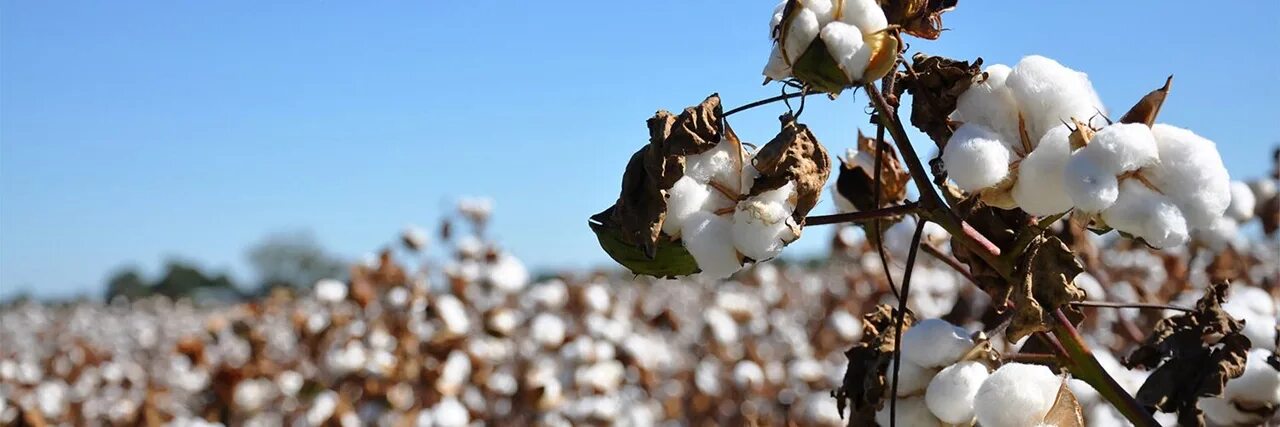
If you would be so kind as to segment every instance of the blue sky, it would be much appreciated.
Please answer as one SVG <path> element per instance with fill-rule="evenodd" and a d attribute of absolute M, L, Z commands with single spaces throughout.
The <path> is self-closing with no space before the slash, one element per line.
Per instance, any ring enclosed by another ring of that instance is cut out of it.
<path fill-rule="evenodd" d="M 766 28 L 773 1 L 519 2 L 252 2 L 16 1 L 0 0 L 0 296 L 25 291 L 48 297 L 101 292 L 103 278 L 116 266 L 135 264 L 152 271 L 168 257 L 186 258 L 249 280 L 244 248 L 273 231 L 308 229 L 333 252 L 353 258 L 386 244 L 408 222 L 432 226 L 460 195 L 490 195 L 497 201 L 493 234 L 534 267 L 591 267 L 607 262 L 585 225 L 586 217 L 613 202 L 625 160 L 646 138 L 644 120 L 659 108 L 677 110 L 717 91 L 730 106 L 777 94 L 776 86 L 762 87 L 759 72 L 770 48 Z M 1109 109 L 1121 111 L 1172 73 L 1177 77 L 1161 118 L 1216 140 L 1233 176 L 1248 178 L 1265 172 L 1270 148 L 1280 141 L 1280 15 L 1277 2 L 1233 2 L 1228 8 L 1200 2 L 1045 2 L 970 0 L 945 17 L 949 30 L 939 42 L 912 41 L 912 50 L 1012 64 L 1026 54 L 1044 54 L 1089 74 Z M 869 130 L 861 96 L 844 96 L 834 102 L 812 101 L 803 117 L 834 153 L 852 145 L 857 126 Z M 747 141 L 766 142 L 775 131 L 780 105 L 735 116 L 734 126 Z M 817 229 L 787 252 L 812 254 L 824 245 L 828 230 Z M 917 144 L 926 154 L 930 143 L 917 136 Z M 815 213 L 832 209 L 825 200 Z"/>

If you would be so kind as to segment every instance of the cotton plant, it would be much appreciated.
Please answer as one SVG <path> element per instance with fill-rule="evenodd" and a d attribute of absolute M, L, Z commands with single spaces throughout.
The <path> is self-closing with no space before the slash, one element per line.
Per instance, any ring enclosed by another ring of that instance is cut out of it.
<path fill-rule="evenodd" d="M 880 5 L 874 0 L 785 0 L 775 7 L 769 26 L 770 34 L 775 43 L 763 72 L 767 82 L 795 77 L 815 89 L 835 95 L 840 93 L 846 87 L 879 79 L 891 70 L 898 52 L 898 41 L 895 34 L 888 30 L 889 22 Z"/>
<path fill-rule="evenodd" d="M 623 179 L 622 193 L 614 206 L 593 217 L 591 225 L 606 250 L 616 260 L 636 273 L 664 277 L 698 274 L 709 279 L 724 279 L 748 263 L 769 260 L 779 255 L 785 246 L 800 237 L 805 216 L 816 204 L 831 168 L 825 149 L 809 129 L 789 114 L 781 116 L 781 132 L 754 152 L 747 150 L 723 117 L 719 97 L 714 94 L 697 106 L 688 108 L 678 116 L 662 110 L 649 120 L 651 142 L 633 155 Z"/>

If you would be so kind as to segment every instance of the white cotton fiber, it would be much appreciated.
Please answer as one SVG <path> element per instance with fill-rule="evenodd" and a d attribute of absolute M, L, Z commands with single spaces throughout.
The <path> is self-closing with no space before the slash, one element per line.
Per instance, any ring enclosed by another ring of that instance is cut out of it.
<path fill-rule="evenodd" d="M 855 75 L 860 76 L 865 69 L 869 60 L 869 55 L 857 56 L 857 54 L 864 46 L 863 36 L 857 27 L 841 22 L 833 22 L 822 28 L 820 36 L 827 48 L 829 54 L 852 81 Z M 865 61 L 861 60 L 865 56 Z M 856 62 L 855 58 L 860 58 Z"/>
<path fill-rule="evenodd" d="M 733 217 L 733 242 L 739 252 L 746 256 L 758 261 L 770 259 L 777 256 L 786 244 L 797 237 L 790 226 L 789 220 L 794 209 L 787 203 L 788 195 L 794 192 L 794 187 L 790 182 L 781 188 L 767 192 L 739 203 Z"/>
<path fill-rule="evenodd" d="M 1045 366 L 1014 363 L 1002 365 L 979 388 L 975 402 L 975 414 L 979 424 L 985 427 L 1015 427 L 1036 426 L 1041 422 L 1055 401 L 1061 380 Z"/>
<path fill-rule="evenodd" d="M 1064 176 L 1066 164 L 1071 156 L 1068 138 L 1070 131 L 1066 126 L 1059 126 L 1050 130 L 1041 140 L 1034 150 L 1020 164 L 1017 179 L 1011 193 L 1016 204 L 1029 214 L 1037 216 L 1046 216 L 1068 211 L 1072 206 L 1072 200 L 1068 195 L 1065 187 Z"/>
<path fill-rule="evenodd" d="M 1094 161 L 1102 168 L 1115 175 L 1135 170 L 1155 163 L 1158 158 L 1157 146 L 1152 132 L 1145 124 L 1114 124 L 1106 127 L 1097 132 L 1087 145 L 1076 152 L 1074 156 L 1092 156 Z"/>
<path fill-rule="evenodd" d="M 937 369 L 922 367 L 906 359 L 904 353 L 901 367 L 898 373 L 898 381 L 897 396 L 901 397 L 917 395 L 925 391 L 931 380 L 938 371 Z M 892 391 L 893 374 L 895 365 L 891 360 L 885 372 L 886 376 L 886 388 L 885 392 L 886 396 Z"/>
<path fill-rule="evenodd" d="M 799 59 L 807 49 L 814 39 L 818 37 L 821 26 L 816 15 L 812 10 L 806 9 L 801 9 L 793 13 L 795 16 L 791 18 L 790 26 L 787 29 L 784 46 L 786 57 L 793 63 Z"/>
<path fill-rule="evenodd" d="M 1214 143 L 1187 130 L 1163 124 L 1156 124 L 1152 128 L 1159 150 L 1160 163 L 1142 170 L 1146 177 L 1175 203 L 1181 209 L 1189 228 L 1195 229 L 1209 226 L 1224 213 L 1230 202 L 1230 179 Z"/>
<path fill-rule="evenodd" d="M 820 26 L 824 26 L 833 21 L 837 9 L 835 3 L 844 1 L 842 0 L 804 0 L 801 4 L 805 8 L 814 12 L 819 22 Z"/>
<path fill-rule="evenodd" d="M 956 130 L 943 150 L 942 158 L 946 166 L 948 176 L 963 190 L 973 192 L 995 185 L 1004 179 L 1008 174 L 1011 153 L 998 134 L 987 127 L 979 124 L 965 124 Z"/>
<path fill-rule="evenodd" d="M 1253 192 L 1250 188 L 1248 184 L 1240 181 L 1230 181 L 1230 202 L 1226 212 L 1227 215 L 1239 221 L 1245 221 L 1253 217 L 1256 204 L 1256 200 Z"/>
<path fill-rule="evenodd" d="M 1207 419 L 1213 423 L 1212 425 L 1228 426 L 1239 425 L 1246 425 L 1251 421 L 1252 416 L 1236 408 L 1232 402 L 1226 399 L 1219 397 L 1204 397 L 1199 399 L 1197 405 L 1204 413 Z"/>
<path fill-rule="evenodd" d="M 698 182 L 705 184 L 713 179 L 724 184 L 733 189 L 738 183 L 739 168 L 742 163 L 742 153 L 735 145 L 726 141 L 718 144 L 712 149 L 702 153 L 686 157 L 685 176 L 691 177 Z"/>
<path fill-rule="evenodd" d="M 774 80 L 782 80 L 791 76 L 791 66 L 787 64 L 786 60 L 783 56 L 782 48 L 774 46 L 771 52 L 768 60 L 762 72 L 767 78 Z"/>
<path fill-rule="evenodd" d="M 712 279 L 723 279 L 740 269 L 741 263 L 733 243 L 732 223 L 729 218 L 721 217 L 709 212 L 698 212 L 690 217 L 682 230 L 682 239 L 686 248 L 694 258 L 702 272 L 703 276 Z"/>
<path fill-rule="evenodd" d="M 332 303 L 341 301 L 347 297 L 348 293 L 348 289 L 346 284 L 340 281 L 333 279 L 320 279 L 314 286 L 314 291 L 316 298 L 322 301 Z"/>
<path fill-rule="evenodd" d="M 662 227 L 662 231 L 669 236 L 675 238 L 680 237 L 680 231 L 691 215 L 702 210 L 713 190 L 707 186 L 698 182 L 693 178 L 687 175 L 677 181 L 667 192 L 667 212 Z"/>
<path fill-rule="evenodd" d="M 957 100 L 956 108 L 953 118 L 961 122 L 981 124 L 1000 134 L 1003 140 L 1011 142 L 1020 141 L 1018 123 L 1018 106 L 1006 84 L 1011 68 L 1001 63 L 988 67 L 985 71 L 988 76 L 984 82 L 970 86 Z M 1029 141 L 1033 144 L 1037 141 Z"/>
<path fill-rule="evenodd" d="M 1024 117 L 1027 129 L 1032 141 L 1038 141 L 1049 129 L 1061 125 L 1064 121 L 1071 124 L 1072 118 L 1098 126 L 1097 120 L 1090 120 L 1096 116 L 1105 115 L 1105 109 L 1085 74 L 1070 69 L 1049 58 L 1032 55 L 1024 58 L 1015 66 L 1006 82 Z"/>
<path fill-rule="evenodd" d="M 975 361 L 963 361 L 945 368 L 935 375 L 928 385 L 925 397 L 928 408 L 939 419 L 950 424 L 969 424 L 974 417 L 974 400 L 978 390 L 984 381 L 989 377 L 989 373 L 985 365 Z"/>
<path fill-rule="evenodd" d="M 1280 372 L 1266 362 L 1271 353 L 1267 350 L 1255 348 L 1249 351 L 1244 372 L 1241 376 L 1228 381 L 1222 396 L 1233 401 L 1266 404 L 1280 404 Z"/>
<path fill-rule="evenodd" d="M 902 345 L 901 349 L 903 357 L 918 365 L 928 368 L 940 368 L 954 363 L 973 347 L 974 343 L 966 330 L 951 324 L 944 320 L 934 318 L 922 320 L 905 331 L 902 336 Z"/>
<path fill-rule="evenodd" d="M 1239 227 L 1238 223 L 1235 219 L 1228 217 L 1223 217 L 1218 219 L 1208 227 L 1195 230 L 1193 234 L 1198 241 L 1213 251 L 1220 251 L 1230 246 L 1235 245 L 1239 236 Z"/>
<path fill-rule="evenodd" d="M 841 67 L 846 73 L 852 82 L 862 82 L 863 77 L 866 70 L 870 63 L 871 57 L 874 51 L 864 43 L 856 52 L 853 56 L 841 62 Z"/>
<path fill-rule="evenodd" d="M 923 426 L 927 427 L 940 425 L 940 421 L 928 410 L 921 395 L 908 398 L 898 398 L 896 404 L 895 422 L 897 426 Z M 875 420 L 878 425 L 886 427 L 891 425 L 891 402 L 885 401 L 881 409 L 875 413 Z"/>
<path fill-rule="evenodd" d="M 1074 206 L 1078 209 L 1085 212 L 1098 212 L 1108 208 L 1115 203 L 1119 195 L 1119 183 L 1116 176 L 1098 163 L 1090 156 L 1073 156 L 1067 162 L 1063 172 L 1064 187 Z"/>
<path fill-rule="evenodd" d="M 1184 244 L 1189 238 L 1187 225 L 1181 212 L 1168 197 L 1153 191 L 1136 179 L 1128 179 L 1120 184 L 1120 192 L 1116 203 L 1102 212 L 1102 217 L 1108 226 L 1141 238 L 1155 248 L 1166 248 Z"/>
<path fill-rule="evenodd" d="M 884 29 L 888 26 L 887 19 L 876 0 L 844 0 L 845 3 L 841 12 L 840 21 L 857 27 L 865 35 L 876 33 Z"/>

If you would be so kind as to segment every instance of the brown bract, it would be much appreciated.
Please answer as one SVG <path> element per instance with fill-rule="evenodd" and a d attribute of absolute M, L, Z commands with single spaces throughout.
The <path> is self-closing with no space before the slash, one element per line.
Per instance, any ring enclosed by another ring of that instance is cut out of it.
<path fill-rule="evenodd" d="M 1014 315 L 1006 334 L 1011 343 L 1035 332 L 1049 330 L 1044 321 L 1049 313 L 1059 308 L 1065 308 L 1070 302 L 1083 300 L 1086 294 L 1074 285 L 1074 278 L 1085 269 L 1068 247 L 1056 237 L 1036 236 L 1023 254 L 1023 261 L 1020 265 L 1019 273 L 1020 281 L 1009 289 L 1008 299 L 1013 302 Z"/>
<path fill-rule="evenodd" d="M 1075 396 L 1070 390 L 1068 386 L 1068 382 L 1064 379 L 1059 388 L 1055 402 L 1042 421 L 1041 425 L 1061 427 L 1085 427 L 1081 406 Z"/>
<path fill-rule="evenodd" d="M 793 216 L 796 224 L 803 225 L 805 217 L 820 199 L 822 189 L 830 175 L 831 163 L 825 148 L 805 125 L 798 123 L 790 113 L 785 113 L 780 117 L 782 128 L 778 135 L 760 149 L 754 157 L 754 166 L 761 175 L 754 180 L 749 196 L 753 196 L 782 187 L 789 181 L 794 181 L 797 194 Z"/>
<path fill-rule="evenodd" d="M 1168 94 L 1171 86 L 1172 76 L 1169 76 L 1162 87 L 1152 91 L 1146 95 L 1118 120 L 1121 123 L 1140 123 L 1145 124 L 1149 127 L 1153 125 Z"/>
<path fill-rule="evenodd" d="M 875 202 L 875 177 L 876 171 L 855 162 L 842 162 L 836 182 L 835 190 L 852 204 L 858 211 L 865 211 L 902 204 L 906 197 L 907 184 L 911 177 L 898 160 L 896 152 L 891 146 L 885 143 L 880 153 L 879 165 L 881 169 L 880 176 L 879 207 Z M 864 136 L 859 132 L 857 152 L 866 153 L 874 158 L 877 152 L 875 138 Z"/>
<path fill-rule="evenodd" d="M 895 318 L 897 311 L 889 305 L 881 304 L 863 317 L 863 332 L 861 341 L 845 353 L 848 363 L 842 385 L 833 392 L 840 414 L 845 414 L 845 408 L 851 408 L 848 425 L 874 425 L 874 414 L 883 404 L 891 383 L 886 371 L 893 358 L 893 353 L 896 346 L 895 329 Z M 911 312 L 907 311 L 904 318 L 904 331 L 916 322 Z"/>
<path fill-rule="evenodd" d="M 958 97 L 974 83 L 986 78 L 981 71 L 982 60 L 978 58 L 973 63 L 917 53 L 913 58 L 912 72 L 900 73 L 896 94 L 900 99 L 903 91 L 912 93 L 912 106 L 911 123 L 930 137 L 939 148 L 943 148 L 955 129 L 949 118 L 955 109 Z"/>
<path fill-rule="evenodd" d="M 1178 412 L 1179 425 L 1205 425 L 1204 417 L 1196 405 L 1199 397 L 1220 396 L 1227 381 L 1242 376 L 1251 342 L 1241 332 L 1243 324 L 1229 315 L 1221 306 L 1230 288 L 1227 283 L 1219 282 L 1206 289 L 1206 294 L 1197 303 L 1193 312 L 1164 319 L 1157 323 L 1148 339 L 1122 362 L 1127 368 L 1141 367 L 1154 370 L 1135 396 L 1141 404 L 1166 412 Z"/>
<path fill-rule="evenodd" d="M 920 38 L 934 40 L 940 36 L 942 29 L 942 14 L 955 8 L 959 0 L 879 0 L 880 5 L 884 12 L 889 24 L 900 26 L 905 33 Z"/>

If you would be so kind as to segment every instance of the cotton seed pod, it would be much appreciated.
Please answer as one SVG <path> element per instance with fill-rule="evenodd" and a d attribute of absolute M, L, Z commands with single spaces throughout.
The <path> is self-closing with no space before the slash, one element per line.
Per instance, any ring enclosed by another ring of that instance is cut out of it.
<path fill-rule="evenodd" d="M 899 45 L 897 35 L 889 29 L 883 12 L 875 0 L 853 0 L 811 1 L 787 0 L 776 8 L 771 21 L 770 30 L 775 46 L 764 71 L 767 81 L 784 79 L 793 76 L 814 90 L 835 96 L 848 87 L 878 79 L 889 73 L 896 61 Z"/>

